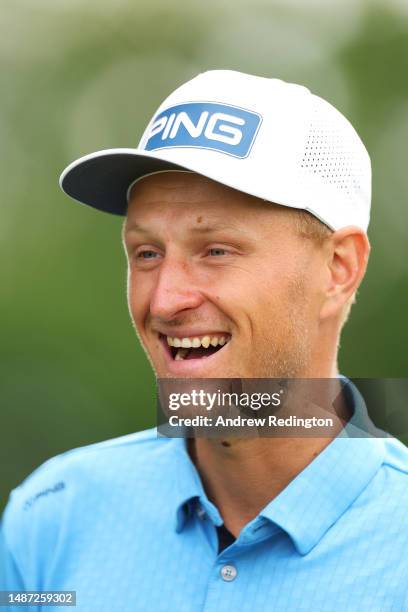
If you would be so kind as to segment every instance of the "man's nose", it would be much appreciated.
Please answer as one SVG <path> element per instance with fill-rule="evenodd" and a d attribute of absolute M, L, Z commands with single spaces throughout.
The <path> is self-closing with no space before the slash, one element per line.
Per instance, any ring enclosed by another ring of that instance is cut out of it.
<path fill-rule="evenodd" d="M 162 263 L 159 270 L 156 283 L 152 293 L 150 305 L 151 316 L 167 320 L 170 320 L 183 311 L 194 309 L 199 307 L 203 303 L 203 298 L 201 293 L 195 284 L 193 272 L 189 263 L 184 259 L 169 258 Z"/>

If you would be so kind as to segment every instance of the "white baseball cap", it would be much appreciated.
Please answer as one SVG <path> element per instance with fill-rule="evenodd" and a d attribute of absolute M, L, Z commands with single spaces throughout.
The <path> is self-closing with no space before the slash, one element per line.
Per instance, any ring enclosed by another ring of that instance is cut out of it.
<path fill-rule="evenodd" d="M 333 230 L 354 224 L 366 231 L 369 223 L 371 195 L 371 164 L 366 148 L 348 120 L 328 102 L 310 92 L 306 87 L 277 79 L 260 77 L 229 70 L 214 70 L 200 74 L 171 93 L 160 106 L 147 127 L 137 148 L 123 148 L 98 151 L 80 158 L 69 165 L 60 176 L 60 186 L 70 197 L 101 210 L 121 215 L 126 215 L 130 188 L 135 181 L 148 174 L 168 170 L 189 170 L 243 192 L 277 204 L 309 211 Z"/>

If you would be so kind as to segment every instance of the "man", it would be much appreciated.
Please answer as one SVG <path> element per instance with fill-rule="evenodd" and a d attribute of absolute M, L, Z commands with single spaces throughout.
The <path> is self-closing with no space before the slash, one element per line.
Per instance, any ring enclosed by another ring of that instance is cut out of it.
<path fill-rule="evenodd" d="M 73 198 L 102 210 L 125 215 L 123 239 L 128 259 L 128 303 L 135 330 L 159 379 L 333 379 L 338 386 L 337 351 L 341 329 L 365 272 L 369 253 L 370 163 L 365 147 L 348 121 L 333 107 L 301 86 L 229 71 L 209 71 L 181 86 L 163 102 L 144 133 L 139 148 L 98 152 L 72 163 L 61 176 L 61 186 Z M 352 386 L 342 400 L 337 423 L 348 424 L 331 437 L 233 437 L 160 438 L 152 430 L 72 451 L 49 461 L 13 492 L 3 520 L 3 547 L 7 590 L 75 591 L 79 610 L 197 611 L 202 610 L 406 610 L 408 606 L 407 448 L 393 438 L 348 435 L 364 415 L 364 407 Z"/>

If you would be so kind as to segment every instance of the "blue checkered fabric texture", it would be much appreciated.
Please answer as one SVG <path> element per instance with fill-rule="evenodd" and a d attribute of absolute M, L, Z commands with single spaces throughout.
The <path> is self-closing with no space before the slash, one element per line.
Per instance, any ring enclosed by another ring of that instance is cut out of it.
<path fill-rule="evenodd" d="M 209 501 L 197 472 L 188 455 L 184 439 L 158 438 L 154 429 L 74 450 L 49 460 L 12 493 L 3 517 L 1 536 L 2 576 L 0 590 L 76 590 L 78 611 L 215 612 L 309 611 L 324 612 L 408 610 L 408 449 L 394 438 L 353 437 L 339 436 L 242 530 L 237 540 L 218 555 L 216 527 L 223 523 L 217 508 Z"/>

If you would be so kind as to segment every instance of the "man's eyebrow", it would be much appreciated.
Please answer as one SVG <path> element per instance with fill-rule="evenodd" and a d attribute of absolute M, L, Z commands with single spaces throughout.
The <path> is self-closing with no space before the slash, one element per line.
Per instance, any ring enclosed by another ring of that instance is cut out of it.
<path fill-rule="evenodd" d="M 125 234 L 131 231 L 136 231 L 144 233 L 149 233 L 149 230 L 147 229 L 135 222 L 128 224 L 125 222 L 123 226 L 123 228 L 122 233 Z"/>

